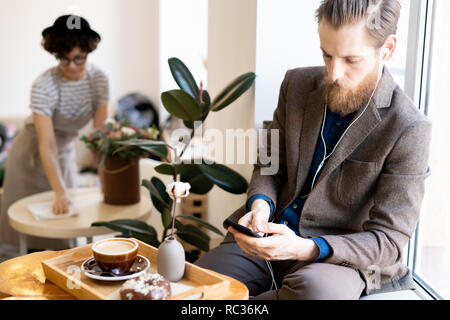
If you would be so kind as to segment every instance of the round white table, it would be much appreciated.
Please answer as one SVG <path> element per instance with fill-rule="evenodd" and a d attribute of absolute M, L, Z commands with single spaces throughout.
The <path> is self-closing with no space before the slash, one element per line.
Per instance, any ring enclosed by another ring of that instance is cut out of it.
<path fill-rule="evenodd" d="M 19 232 L 20 254 L 23 255 L 27 253 L 27 235 L 36 236 L 45 238 L 68 239 L 75 239 L 79 237 L 86 237 L 88 242 L 92 242 L 92 237 L 115 232 L 105 227 L 91 227 L 91 223 L 99 221 L 108 221 L 122 219 L 132 219 L 147 220 L 150 216 L 152 205 L 148 192 L 142 190 L 141 195 L 141 201 L 135 205 L 114 206 L 103 203 L 103 194 L 99 188 L 79 188 L 69 190 L 69 195 L 74 207 L 77 209 L 78 215 L 61 219 L 47 220 L 36 220 L 27 207 L 29 205 L 54 200 L 54 195 L 53 191 L 45 192 L 30 196 L 17 201 L 8 210 L 9 222 L 12 228 Z"/>

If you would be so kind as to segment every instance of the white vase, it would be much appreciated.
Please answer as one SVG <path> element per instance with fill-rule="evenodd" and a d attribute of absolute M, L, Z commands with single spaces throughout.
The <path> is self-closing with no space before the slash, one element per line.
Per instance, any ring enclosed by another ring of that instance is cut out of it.
<path fill-rule="evenodd" d="M 160 245 L 158 249 L 157 259 L 157 263 L 158 273 L 170 281 L 176 282 L 182 279 L 184 274 L 185 268 L 185 252 L 183 247 L 180 242 L 178 242 L 174 236 L 172 237 L 168 236 Z"/>

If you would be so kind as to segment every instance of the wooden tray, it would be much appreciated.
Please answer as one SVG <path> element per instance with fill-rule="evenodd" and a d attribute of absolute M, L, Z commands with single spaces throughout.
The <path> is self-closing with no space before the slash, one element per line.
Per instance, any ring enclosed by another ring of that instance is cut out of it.
<path fill-rule="evenodd" d="M 67 253 L 54 258 L 42 261 L 43 270 L 47 279 L 70 294 L 82 300 L 114 300 L 119 298 L 119 291 L 124 281 L 99 281 L 88 278 L 81 270 L 81 265 L 84 261 L 92 256 L 91 244 L 85 246 L 74 248 Z M 171 286 L 177 286 L 177 293 L 173 293 L 170 299 L 174 300 L 189 299 L 214 299 L 224 296 L 228 293 L 230 285 L 230 281 L 210 271 L 186 262 L 184 278 Z M 156 262 L 157 254 L 157 248 L 151 246 L 134 238 L 139 244 L 138 254 L 145 256 L 151 263 L 148 273 L 157 273 L 157 266 Z"/>

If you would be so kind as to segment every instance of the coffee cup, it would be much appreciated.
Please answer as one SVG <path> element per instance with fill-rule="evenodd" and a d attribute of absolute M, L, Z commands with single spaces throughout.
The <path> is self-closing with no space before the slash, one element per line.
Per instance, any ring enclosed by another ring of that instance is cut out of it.
<path fill-rule="evenodd" d="M 112 238 L 99 241 L 92 245 L 92 249 L 94 257 L 98 265 L 102 270 L 116 274 L 122 274 L 128 272 L 133 264 L 135 262 L 139 245 L 135 240 L 124 238 Z"/>

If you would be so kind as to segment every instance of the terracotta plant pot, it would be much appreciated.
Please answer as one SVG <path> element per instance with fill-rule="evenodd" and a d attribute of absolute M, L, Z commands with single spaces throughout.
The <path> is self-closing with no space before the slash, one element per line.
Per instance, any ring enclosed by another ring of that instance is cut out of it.
<path fill-rule="evenodd" d="M 104 180 L 104 201 L 106 204 L 117 205 L 130 205 L 140 202 L 139 159 L 124 159 L 118 156 L 105 157 Z"/>

